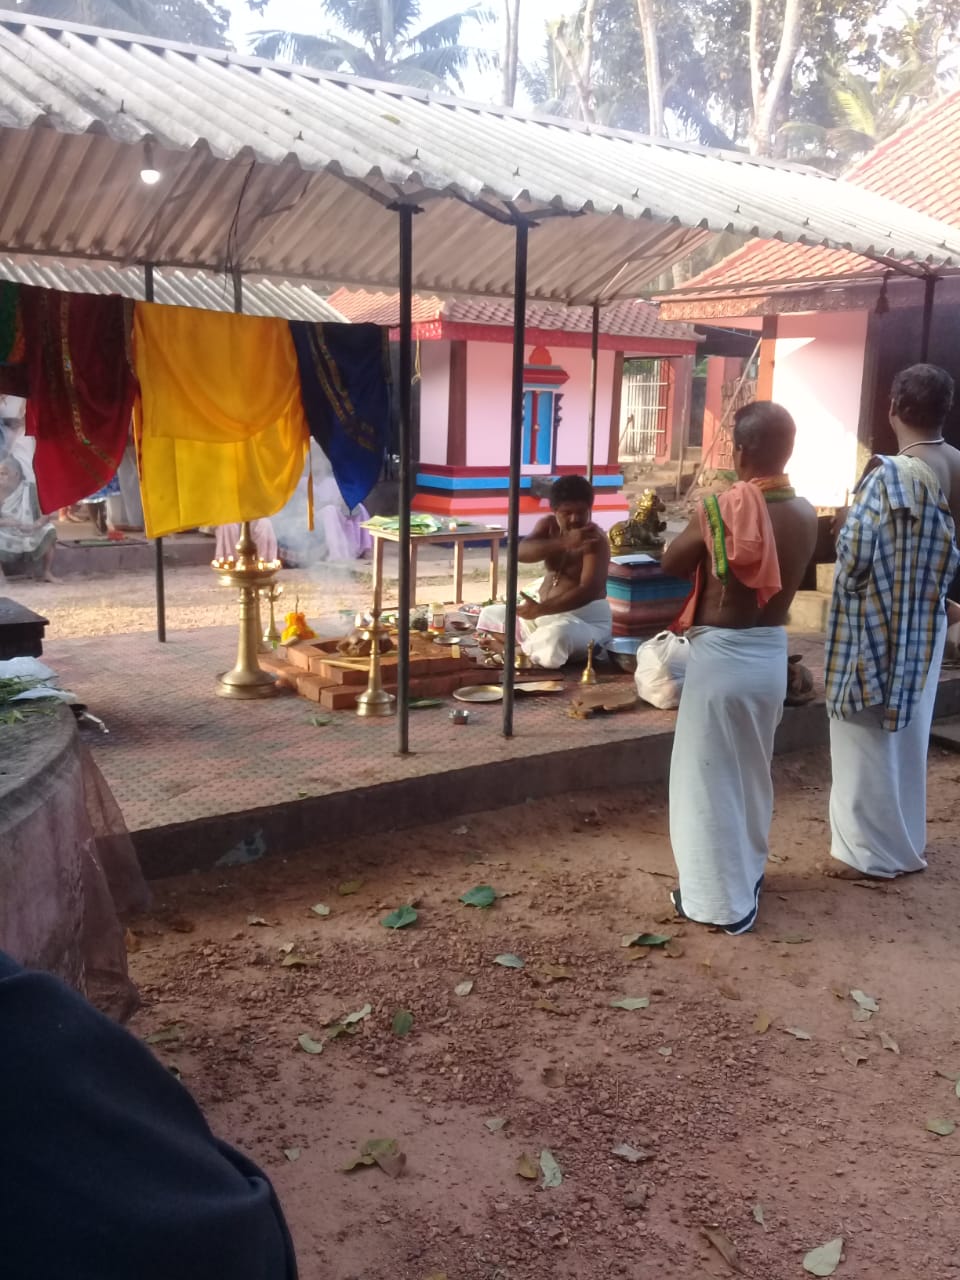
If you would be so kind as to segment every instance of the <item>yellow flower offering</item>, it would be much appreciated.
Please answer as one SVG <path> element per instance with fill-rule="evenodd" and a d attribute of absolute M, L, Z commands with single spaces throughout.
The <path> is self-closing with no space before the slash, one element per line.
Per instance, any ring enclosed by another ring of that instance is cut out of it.
<path fill-rule="evenodd" d="M 281 644 L 288 644 L 296 641 L 307 640 L 315 638 L 316 634 L 308 625 L 305 614 L 301 612 L 291 612 L 285 615 L 285 626 L 281 636 Z"/>

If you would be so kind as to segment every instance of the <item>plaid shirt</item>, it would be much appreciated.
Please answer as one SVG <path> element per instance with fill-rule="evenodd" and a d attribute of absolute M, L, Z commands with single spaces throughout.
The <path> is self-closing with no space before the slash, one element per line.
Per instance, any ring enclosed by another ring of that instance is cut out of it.
<path fill-rule="evenodd" d="M 884 707 L 883 728 L 894 732 L 908 725 L 928 675 L 938 628 L 944 617 L 944 596 L 960 562 L 953 517 L 931 470 L 918 459 L 882 457 L 878 467 L 862 479 L 837 544 L 837 568 L 827 630 L 825 676 L 827 704 L 829 715 L 843 720 L 871 705 Z"/>

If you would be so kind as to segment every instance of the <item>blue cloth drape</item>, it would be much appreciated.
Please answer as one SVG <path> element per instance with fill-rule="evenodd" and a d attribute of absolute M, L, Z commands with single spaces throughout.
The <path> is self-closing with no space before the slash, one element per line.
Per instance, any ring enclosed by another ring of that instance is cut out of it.
<path fill-rule="evenodd" d="M 375 325 L 290 323 L 299 366 L 303 404 L 310 433 L 329 458 L 337 484 L 349 510 L 363 502 L 379 479 L 390 428 L 390 369 L 387 331 Z"/>

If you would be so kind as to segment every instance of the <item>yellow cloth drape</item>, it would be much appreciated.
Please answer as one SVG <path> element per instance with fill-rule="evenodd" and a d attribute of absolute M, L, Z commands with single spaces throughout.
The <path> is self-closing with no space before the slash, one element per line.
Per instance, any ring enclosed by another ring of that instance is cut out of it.
<path fill-rule="evenodd" d="M 199 525 L 220 525 L 269 516 L 287 504 L 302 476 L 309 436 L 301 400 L 297 359 L 288 323 L 282 320 L 138 303 L 135 312 L 135 368 L 141 386 L 135 417 L 146 532 L 154 538 Z"/>

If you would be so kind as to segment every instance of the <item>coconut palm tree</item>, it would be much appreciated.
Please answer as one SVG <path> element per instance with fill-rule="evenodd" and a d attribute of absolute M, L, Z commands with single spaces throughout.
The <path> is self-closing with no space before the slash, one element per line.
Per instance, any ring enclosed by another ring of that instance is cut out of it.
<path fill-rule="evenodd" d="M 223 6 L 203 0 L 18 0 L 16 8 L 24 12 L 55 20 L 135 33 L 212 47 L 224 46 L 230 15 Z"/>
<path fill-rule="evenodd" d="M 266 30 L 256 33 L 252 48 L 257 56 L 301 63 L 327 70 L 346 71 L 371 79 L 393 81 L 432 91 L 450 85 L 463 88 L 462 73 L 469 65 L 488 66 L 495 60 L 491 54 L 464 44 L 461 38 L 468 25 L 489 21 L 493 15 L 479 0 L 431 25 L 421 26 L 421 0 L 321 0 L 317 7 L 333 20 L 341 31 L 318 36 L 278 30 Z M 263 11 L 267 4 L 255 3 L 252 7 Z"/>

